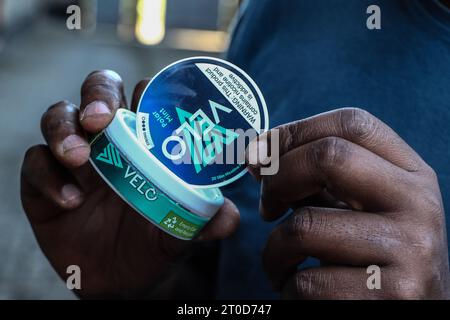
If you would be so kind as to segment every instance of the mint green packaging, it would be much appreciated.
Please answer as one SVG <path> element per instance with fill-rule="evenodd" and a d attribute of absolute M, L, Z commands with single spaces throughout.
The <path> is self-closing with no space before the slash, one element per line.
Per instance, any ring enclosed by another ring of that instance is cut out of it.
<path fill-rule="evenodd" d="M 195 189 L 184 182 L 166 168 L 137 140 L 135 128 L 136 115 L 129 110 L 119 109 L 110 125 L 91 141 L 91 149 L 90 162 L 96 170 L 115 192 L 126 202 L 145 218 L 161 229 L 175 237 L 185 240 L 192 240 L 216 213 L 222 205 L 224 201 L 222 194 L 218 188 L 206 189 Z"/>

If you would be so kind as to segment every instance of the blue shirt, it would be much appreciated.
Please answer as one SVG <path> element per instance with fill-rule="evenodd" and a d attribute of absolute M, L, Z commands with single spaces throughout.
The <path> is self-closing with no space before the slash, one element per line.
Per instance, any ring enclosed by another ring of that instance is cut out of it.
<path fill-rule="evenodd" d="M 227 58 L 247 71 L 259 85 L 266 99 L 269 111 L 271 127 L 340 107 L 360 107 L 369 111 L 389 125 L 433 167 L 438 174 L 445 207 L 450 208 L 450 11 L 435 0 L 369 0 L 250 0 L 246 9 L 235 30 Z M 259 186 L 251 177 L 247 176 L 223 190 L 239 206 L 242 215 L 240 228 L 234 236 L 221 244 L 217 290 L 217 298 L 271 298 L 279 296 L 271 290 L 261 265 L 261 252 L 274 225 L 262 221 L 258 212 Z M 381 10 L 381 30 L 369 30 L 366 25 L 368 5 L 377 4 Z"/>

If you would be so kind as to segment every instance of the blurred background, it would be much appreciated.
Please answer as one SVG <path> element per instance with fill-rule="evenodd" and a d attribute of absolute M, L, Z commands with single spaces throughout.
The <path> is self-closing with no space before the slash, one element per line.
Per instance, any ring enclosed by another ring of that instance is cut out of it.
<path fill-rule="evenodd" d="M 29 146 L 44 142 L 40 136 L 40 116 L 52 103 L 66 99 L 78 105 L 81 82 L 90 71 L 101 69 L 113 69 L 123 77 L 129 101 L 134 85 L 142 78 L 151 76 L 168 64 L 179 59 L 195 55 L 219 56 L 226 50 L 233 19 L 238 8 L 240 0 L 83 0 L 76 1 L 54 0 L 0 0 L 0 109 L 2 113 L 0 117 L 0 209 L 0 299 L 76 299 L 55 273 L 39 249 L 22 209 L 19 194 L 19 180 L 20 166 L 24 153 Z M 81 16 L 79 26 L 74 17 L 79 7 Z"/>

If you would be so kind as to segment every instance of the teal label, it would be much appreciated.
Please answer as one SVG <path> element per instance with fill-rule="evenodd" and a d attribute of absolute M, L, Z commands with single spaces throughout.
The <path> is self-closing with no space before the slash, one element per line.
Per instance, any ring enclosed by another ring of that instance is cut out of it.
<path fill-rule="evenodd" d="M 172 200 L 157 188 L 131 164 L 108 139 L 106 135 L 102 133 L 95 138 L 91 144 L 91 162 L 109 185 L 128 203 L 137 211 L 154 224 L 168 233 L 182 239 L 192 239 L 207 222 L 208 220 L 195 215 L 183 208 Z"/>

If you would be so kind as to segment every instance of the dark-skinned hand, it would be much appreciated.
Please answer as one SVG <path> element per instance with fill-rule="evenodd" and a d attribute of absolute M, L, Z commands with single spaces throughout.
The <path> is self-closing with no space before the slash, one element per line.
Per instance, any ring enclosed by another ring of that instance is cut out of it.
<path fill-rule="evenodd" d="M 26 153 L 21 174 L 21 193 L 22 203 L 41 248 L 61 278 L 68 278 L 66 270 L 69 265 L 77 265 L 81 268 L 82 288 L 77 293 L 83 298 L 117 297 L 139 297 L 147 294 L 159 286 L 172 269 L 189 250 L 193 243 L 176 239 L 157 228 L 143 218 L 129 206 L 101 179 L 88 162 L 90 151 L 87 135 L 101 131 L 109 124 L 118 108 L 127 108 L 121 77 L 113 71 L 104 70 L 91 73 L 84 82 L 81 89 L 81 103 L 80 108 L 69 102 L 63 101 L 51 106 L 42 117 L 41 129 L 47 144 L 31 147 Z M 233 233 L 239 222 L 239 214 L 235 205 L 227 199 L 222 208 L 200 234 L 198 241 L 222 239 Z M 149 80 L 143 80 L 135 87 L 131 109 L 135 111 L 139 98 Z"/>
<path fill-rule="evenodd" d="M 274 229 L 269 238 L 263 254 L 264 267 L 275 289 L 282 292 L 282 297 L 305 299 L 438 299 L 449 298 L 449 270 L 444 211 L 436 173 L 396 133 L 380 120 L 363 110 L 347 108 L 329 112 L 278 127 L 280 147 L 279 172 L 271 176 L 260 176 L 258 163 L 251 167 L 251 172 L 262 182 L 260 212 L 265 220 L 274 220 L 284 215 L 289 207 L 294 210 L 291 216 Z M 368 278 L 367 267 L 375 264 L 381 268 L 381 289 L 369 290 L 366 282 Z M 270 131 L 262 136 L 259 143 L 252 143 L 249 148 L 249 155 L 259 148 L 266 150 L 274 131 Z M 308 257 L 316 257 L 322 262 L 321 266 L 301 270 L 297 268 Z"/>

